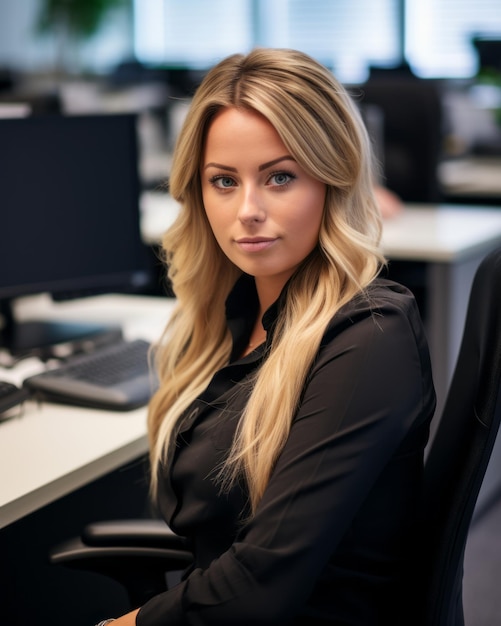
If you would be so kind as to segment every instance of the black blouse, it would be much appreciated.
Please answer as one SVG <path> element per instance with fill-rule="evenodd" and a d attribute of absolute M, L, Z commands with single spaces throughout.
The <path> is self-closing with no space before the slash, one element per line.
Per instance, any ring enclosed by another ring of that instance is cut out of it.
<path fill-rule="evenodd" d="M 238 282 L 227 303 L 228 322 L 235 344 L 229 365 L 217 372 L 205 392 L 188 408 L 170 467 L 161 468 L 159 504 L 163 515 L 174 531 L 191 539 L 196 561 L 181 583 L 144 604 L 137 617 L 138 626 L 293 624 L 324 624 L 362 626 L 405 624 L 405 603 L 398 601 L 408 594 L 416 540 L 423 455 L 435 402 L 427 342 L 414 298 L 406 288 L 384 279 L 375 280 L 365 296 L 359 295 L 333 316 L 321 343 L 288 438 L 255 515 L 249 520 L 245 484 L 235 485 L 230 491 L 222 490 L 216 474 L 231 442 L 249 391 L 243 383 L 267 357 L 265 345 L 241 359 L 257 310 L 257 299 L 252 280 L 245 276 Z M 267 311 L 263 320 L 270 341 L 281 299 Z"/>

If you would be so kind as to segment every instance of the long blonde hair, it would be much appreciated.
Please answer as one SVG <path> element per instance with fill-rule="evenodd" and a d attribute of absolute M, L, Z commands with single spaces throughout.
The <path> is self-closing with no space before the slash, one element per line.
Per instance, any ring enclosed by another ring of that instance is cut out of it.
<path fill-rule="evenodd" d="M 241 272 L 222 253 L 213 235 L 205 214 L 201 192 L 200 170 L 205 137 L 214 115 L 224 107 L 238 107 L 259 112 L 273 125 L 286 147 L 304 170 L 326 184 L 327 192 L 318 245 L 289 281 L 285 306 L 279 317 L 269 355 L 254 377 L 252 390 L 223 470 L 223 479 L 230 481 L 243 475 L 248 485 L 251 507 L 254 511 L 265 489 L 277 458 L 287 438 L 303 387 L 326 328 L 336 310 L 366 288 L 378 273 L 384 260 L 379 250 L 381 221 L 372 190 L 374 164 L 369 140 L 357 108 L 349 95 L 326 68 L 301 52 L 282 49 L 255 49 L 247 55 L 233 55 L 222 61 L 209 72 L 196 93 L 176 145 L 170 179 L 170 193 L 181 205 L 179 217 L 165 235 L 163 245 L 169 275 L 177 301 L 177 308 L 167 327 L 155 357 L 161 386 L 150 402 L 148 419 L 152 469 L 152 491 L 157 489 L 156 467 L 170 454 L 182 413 L 205 388 L 215 372 L 229 361 L 231 342 L 225 318 L 225 300 Z"/>

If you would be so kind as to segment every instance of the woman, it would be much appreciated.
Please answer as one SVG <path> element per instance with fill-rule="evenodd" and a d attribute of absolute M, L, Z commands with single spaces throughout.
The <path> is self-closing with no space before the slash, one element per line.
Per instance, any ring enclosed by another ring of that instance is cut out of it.
<path fill-rule="evenodd" d="M 196 555 L 194 565 L 179 584 L 113 624 L 147 626 L 193 624 L 309 624 L 366 625 L 406 623 L 399 613 L 415 538 L 423 454 L 435 401 L 427 346 L 414 298 L 405 288 L 377 277 L 384 260 L 379 249 L 380 216 L 370 183 L 374 178 L 369 142 L 356 108 L 343 88 L 324 67 L 297 51 L 258 49 L 245 56 L 230 56 L 211 70 L 198 90 L 178 140 L 170 180 L 170 191 L 183 208 L 163 243 L 178 307 L 157 353 L 160 388 L 151 403 L 149 414 L 153 491 L 162 515 L 175 531 L 190 538 Z"/>

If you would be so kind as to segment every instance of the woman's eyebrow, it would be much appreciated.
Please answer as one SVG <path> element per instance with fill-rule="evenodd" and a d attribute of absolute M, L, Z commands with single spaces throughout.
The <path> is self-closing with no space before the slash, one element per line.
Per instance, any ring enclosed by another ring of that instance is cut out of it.
<path fill-rule="evenodd" d="M 263 164 L 258 167 L 258 170 L 261 171 L 270 167 L 284 160 L 290 160 L 294 161 L 293 157 L 289 155 L 285 155 L 281 157 L 280 157 L 269 162 Z"/>
<path fill-rule="evenodd" d="M 259 171 L 262 171 L 282 161 L 286 160 L 290 160 L 294 161 L 293 157 L 289 155 L 285 155 L 278 158 L 260 165 L 258 168 Z M 209 162 L 204 166 L 204 170 L 210 167 L 214 167 L 215 168 L 233 172 L 238 172 L 237 168 L 230 166 L 221 164 L 214 162 Z"/>
<path fill-rule="evenodd" d="M 237 172 L 237 168 L 225 165 L 219 164 L 214 162 L 210 162 L 204 166 L 204 170 L 210 167 L 214 167 L 216 168 L 234 172 Z"/>

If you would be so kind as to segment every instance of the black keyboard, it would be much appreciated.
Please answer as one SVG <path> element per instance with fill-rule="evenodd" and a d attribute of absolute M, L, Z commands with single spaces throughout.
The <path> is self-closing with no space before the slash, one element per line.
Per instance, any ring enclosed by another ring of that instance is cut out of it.
<path fill-rule="evenodd" d="M 23 403 L 29 396 L 29 393 L 27 389 L 21 389 L 11 382 L 0 380 L 0 420 L 19 414 L 17 407 Z"/>
<path fill-rule="evenodd" d="M 157 382 L 149 365 L 148 355 L 150 344 L 141 339 L 131 341 L 123 340 L 97 348 L 92 352 L 78 355 L 70 358 L 56 368 L 48 370 L 24 380 L 24 385 L 40 399 L 101 409 L 126 411 L 146 405 L 157 387 Z"/>

